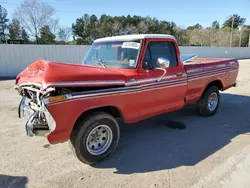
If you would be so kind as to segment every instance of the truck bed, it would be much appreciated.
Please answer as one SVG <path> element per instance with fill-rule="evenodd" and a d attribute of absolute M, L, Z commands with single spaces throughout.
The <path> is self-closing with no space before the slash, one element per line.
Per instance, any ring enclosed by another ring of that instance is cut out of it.
<path fill-rule="evenodd" d="M 224 71 L 233 69 L 237 68 L 238 64 L 236 59 L 230 58 L 195 58 L 188 62 L 186 62 L 184 63 L 184 67 L 186 71 L 188 76 L 195 74 L 202 74 L 212 72 Z"/>
<path fill-rule="evenodd" d="M 188 80 L 188 88 L 186 98 L 187 103 L 191 103 L 197 101 L 203 93 L 205 86 L 214 81 L 218 84 L 218 86 L 222 91 L 227 89 L 235 85 L 235 83 L 238 73 L 238 67 L 239 65 L 237 60 L 235 59 L 223 58 L 225 59 L 217 58 L 196 58 L 184 63 L 184 68 L 185 68 Z"/>

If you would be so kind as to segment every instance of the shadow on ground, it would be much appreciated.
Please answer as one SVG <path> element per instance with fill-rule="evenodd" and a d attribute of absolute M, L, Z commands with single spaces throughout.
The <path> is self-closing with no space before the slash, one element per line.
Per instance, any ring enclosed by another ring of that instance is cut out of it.
<path fill-rule="evenodd" d="M 240 134 L 247 134 L 250 130 L 250 117 L 249 113 L 250 107 L 250 97 L 230 94 L 222 94 L 220 109 L 216 115 L 208 118 L 197 116 L 195 106 L 191 105 L 182 110 L 148 119 L 139 123 L 122 126 L 120 143 L 115 153 L 104 161 L 94 166 L 96 168 L 116 168 L 118 174 L 123 174 L 142 173 L 175 168 L 181 166 L 188 166 L 195 165 L 231 142 L 231 140 Z M 177 129 L 172 129 L 166 126 L 165 125 L 166 120 L 177 120 L 185 123 L 186 129 L 181 130 Z"/>
<path fill-rule="evenodd" d="M 28 178 L 27 177 L 17 176 L 9 176 L 0 174 L 0 187 L 3 188 L 25 188 L 28 181 Z"/>

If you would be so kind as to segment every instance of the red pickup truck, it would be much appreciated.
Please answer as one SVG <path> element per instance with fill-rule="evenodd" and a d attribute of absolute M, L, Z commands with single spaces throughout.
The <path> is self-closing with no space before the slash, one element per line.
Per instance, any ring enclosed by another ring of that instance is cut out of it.
<path fill-rule="evenodd" d="M 84 163 L 94 164 L 108 156 L 113 152 L 118 144 L 120 133 L 117 118 L 121 119 L 126 123 L 133 123 L 160 114 L 181 109 L 187 104 L 196 103 L 198 113 L 203 116 L 212 116 L 217 112 L 220 101 L 220 91 L 224 91 L 236 85 L 239 65 L 237 59 L 204 59 L 196 57 L 188 61 L 184 61 L 181 55 L 175 38 L 171 35 L 151 34 L 140 34 L 109 37 L 95 40 L 81 64 L 70 64 L 40 60 L 31 64 L 17 76 L 15 89 L 23 97 L 19 106 L 19 117 L 27 119 L 26 130 L 28 136 L 45 136 L 51 144 L 63 142 L 69 140 L 78 159 Z"/>

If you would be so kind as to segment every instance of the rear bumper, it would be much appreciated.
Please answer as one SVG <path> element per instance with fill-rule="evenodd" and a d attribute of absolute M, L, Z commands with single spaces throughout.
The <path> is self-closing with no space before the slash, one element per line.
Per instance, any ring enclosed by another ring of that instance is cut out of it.
<path fill-rule="evenodd" d="M 40 110 L 35 110 L 30 107 L 28 103 L 27 105 L 26 97 L 23 97 L 20 103 L 18 110 L 18 114 L 19 118 L 24 119 L 26 122 L 26 126 L 25 124 L 26 130 L 27 137 L 28 136 L 45 136 L 51 132 L 54 131 L 55 127 L 55 122 L 53 118 L 45 106 L 45 105 L 42 106 Z M 44 114 L 46 121 L 41 122 L 39 120 L 42 114 L 43 116 Z"/>

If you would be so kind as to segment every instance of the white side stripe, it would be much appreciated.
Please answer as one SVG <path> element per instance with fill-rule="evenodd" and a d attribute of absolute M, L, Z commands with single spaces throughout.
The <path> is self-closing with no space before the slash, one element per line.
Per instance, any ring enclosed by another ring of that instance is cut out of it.
<path fill-rule="evenodd" d="M 201 79 L 204 78 L 211 77 L 211 75 L 201 76 L 203 75 L 196 77 L 192 78 L 188 78 L 188 81 L 193 80 Z M 213 74 L 215 76 L 221 74 L 229 73 L 237 71 L 238 70 L 230 70 L 232 71 L 222 72 L 221 72 Z"/>
<path fill-rule="evenodd" d="M 54 86 L 97 86 L 114 85 L 125 85 L 125 81 L 119 80 L 115 81 L 83 81 L 67 82 L 52 82 L 47 84 L 47 87 Z"/>
<path fill-rule="evenodd" d="M 76 86 L 114 86 L 118 85 L 119 86 L 124 85 L 128 86 L 141 84 L 151 82 L 156 82 L 158 78 L 158 77 L 154 78 L 144 79 L 136 80 L 132 79 L 128 82 L 123 81 L 125 80 L 109 81 L 111 80 L 101 81 L 82 81 L 64 82 L 51 82 L 46 85 L 46 87 L 59 87 Z M 168 79 L 175 78 L 178 76 L 174 75 L 168 75 L 170 76 L 166 76 L 161 80 L 166 80 Z M 185 77 L 188 75 L 184 74 L 182 75 Z"/>
<path fill-rule="evenodd" d="M 224 64 L 226 63 L 223 64 L 215 65 L 204 67 L 191 69 L 187 70 L 187 73 L 191 73 L 198 72 L 210 69 L 218 68 L 222 68 L 229 67 L 227 68 L 233 67 L 230 65 L 232 65 L 236 62 L 229 62 L 229 64 Z M 215 71 L 217 71 L 216 69 Z"/>

